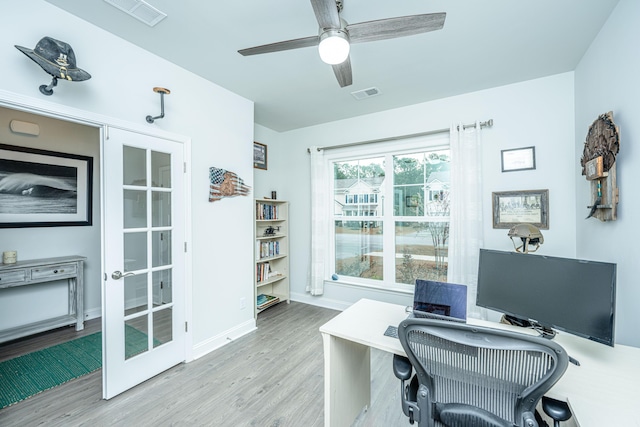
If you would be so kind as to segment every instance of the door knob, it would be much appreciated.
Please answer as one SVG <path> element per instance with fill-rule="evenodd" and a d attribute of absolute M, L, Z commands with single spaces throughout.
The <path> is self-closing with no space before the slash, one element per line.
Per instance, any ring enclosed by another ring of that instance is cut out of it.
<path fill-rule="evenodd" d="M 111 277 L 115 280 L 121 279 L 121 278 L 129 276 L 134 275 L 134 273 L 130 272 L 124 274 L 121 272 L 117 270 L 112 273 Z"/>

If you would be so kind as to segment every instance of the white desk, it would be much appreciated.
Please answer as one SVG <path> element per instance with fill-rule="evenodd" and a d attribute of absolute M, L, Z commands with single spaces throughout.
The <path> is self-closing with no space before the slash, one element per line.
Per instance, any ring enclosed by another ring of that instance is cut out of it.
<path fill-rule="evenodd" d="M 361 411 L 370 404 L 371 385 L 370 372 L 370 347 L 401 355 L 406 355 L 398 339 L 383 335 L 389 325 L 398 325 L 407 315 L 404 306 L 362 299 L 319 328 L 323 339 L 325 367 L 325 427 L 349 426 Z M 578 427 L 627 426 L 640 426 L 640 418 L 636 409 L 640 401 L 640 348 L 617 345 L 613 348 L 564 333 L 558 333 L 555 339 L 569 354 L 580 362 L 580 367 L 570 363 L 564 375 L 547 395 L 568 402 Z M 534 333 L 528 330 L 492 322 L 469 319 L 470 324 Z"/>

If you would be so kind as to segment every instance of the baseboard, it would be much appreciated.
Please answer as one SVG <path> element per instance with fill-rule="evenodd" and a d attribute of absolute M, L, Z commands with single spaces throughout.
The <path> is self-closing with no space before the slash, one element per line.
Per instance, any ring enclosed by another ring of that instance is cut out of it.
<path fill-rule="evenodd" d="M 241 324 L 218 335 L 193 346 L 193 360 L 195 360 L 210 353 L 215 350 L 257 329 L 255 319 L 250 319 L 250 320 Z"/>
<path fill-rule="evenodd" d="M 188 361 L 191 361 L 197 359 L 227 344 L 232 341 L 257 329 L 256 326 L 255 319 L 251 319 L 246 322 L 228 330 L 216 336 L 195 345 L 192 350 L 192 354 L 193 358 Z M 84 314 L 85 321 L 101 317 L 101 308 L 87 309 Z"/>
<path fill-rule="evenodd" d="M 84 319 L 85 321 L 97 318 L 100 318 L 102 315 L 101 310 L 102 309 L 98 307 L 98 308 L 89 309 L 85 309 L 84 312 Z"/>

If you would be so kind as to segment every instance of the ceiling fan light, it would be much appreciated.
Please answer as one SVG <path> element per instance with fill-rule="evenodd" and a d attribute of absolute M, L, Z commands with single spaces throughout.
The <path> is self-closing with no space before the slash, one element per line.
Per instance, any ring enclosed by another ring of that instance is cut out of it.
<path fill-rule="evenodd" d="M 328 30 L 321 35 L 318 47 L 320 56 L 323 62 L 332 65 L 336 65 L 345 61 L 349 57 L 350 46 L 347 34 L 345 32 L 337 30 Z"/>

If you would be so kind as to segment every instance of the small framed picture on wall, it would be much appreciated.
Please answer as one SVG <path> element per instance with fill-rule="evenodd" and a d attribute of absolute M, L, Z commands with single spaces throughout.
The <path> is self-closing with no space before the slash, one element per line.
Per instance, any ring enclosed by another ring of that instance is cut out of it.
<path fill-rule="evenodd" d="M 501 152 L 502 172 L 532 170 L 536 169 L 535 154 L 535 146 L 503 150 Z"/>
<path fill-rule="evenodd" d="M 258 142 L 254 142 L 254 149 L 253 160 L 254 168 L 259 169 L 267 170 L 267 146 Z"/>

